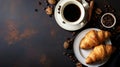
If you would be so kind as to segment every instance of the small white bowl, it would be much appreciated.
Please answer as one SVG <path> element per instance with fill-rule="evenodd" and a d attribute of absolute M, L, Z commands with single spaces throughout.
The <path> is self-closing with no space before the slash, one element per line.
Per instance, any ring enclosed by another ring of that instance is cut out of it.
<path fill-rule="evenodd" d="M 114 14 L 110 13 L 106 13 L 102 15 L 104 16 L 101 17 L 101 24 L 106 28 L 111 28 L 115 26 L 116 22 L 116 16 L 115 18 Z M 110 15 L 114 20 L 113 24 L 109 26 L 108 26 L 103 23 L 103 19 L 106 15 Z"/>

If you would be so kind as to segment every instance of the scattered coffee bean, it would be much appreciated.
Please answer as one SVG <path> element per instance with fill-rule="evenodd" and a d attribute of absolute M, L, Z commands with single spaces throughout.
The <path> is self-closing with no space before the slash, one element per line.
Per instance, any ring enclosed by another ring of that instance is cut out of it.
<path fill-rule="evenodd" d="M 73 58 L 71 54 L 69 57 L 69 58 Z"/>
<path fill-rule="evenodd" d="M 76 32 L 72 32 L 72 36 L 75 36 L 76 34 Z"/>
<path fill-rule="evenodd" d="M 56 0 L 48 0 L 48 3 L 52 5 L 56 4 Z"/>
<path fill-rule="evenodd" d="M 65 52 L 63 52 L 63 55 L 67 55 L 67 53 Z"/>
<path fill-rule="evenodd" d="M 51 15 L 53 14 L 53 10 L 52 7 L 48 6 L 45 10 L 46 12 L 46 14 Z"/>
<path fill-rule="evenodd" d="M 38 4 L 41 5 L 42 4 L 39 0 Z"/>
<path fill-rule="evenodd" d="M 35 12 L 38 12 L 38 9 L 35 9 Z"/>
<path fill-rule="evenodd" d="M 68 49 L 69 45 L 68 41 L 65 41 L 63 45 L 64 49 Z"/>
<path fill-rule="evenodd" d="M 76 67 L 82 67 L 82 64 L 79 62 L 77 62 L 76 65 Z"/>
<path fill-rule="evenodd" d="M 65 55 L 69 57 L 71 55 L 68 53 Z"/>
<path fill-rule="evenodd" d="M 97 9 L 95 10 L 96 14 L 100 15 L 102 12 L 103 11 L 99 8 L 95 8 Z"/>
<path fill-rule="evenodd" d="M 75 63 L 77 61 L 73 59 L 72 61 Z"/>
<path fill-rule="evenodd" d="M 108 2 L 104 4 L 104 10 L 105 12 L 109 12 L 114 13 L 115 11 L 113 7 L 108 3 Z"/>
<path fill-rule="evenodd" d="M 120 27 L 119 25 L 116 29 L 116 32 L 119 33 L 120 33 Z"/>

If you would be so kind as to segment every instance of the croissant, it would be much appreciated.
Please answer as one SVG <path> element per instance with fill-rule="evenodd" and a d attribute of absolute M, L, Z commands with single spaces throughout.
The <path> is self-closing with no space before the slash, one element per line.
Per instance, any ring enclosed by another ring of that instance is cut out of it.
<path fill-rule="evenodd" d="M 96 46 L 93 50 L 93 52 L 92 50 L 86 59 L 85 62 L 88 64 L 94 63 L 98 61 L 102 61 L 107 57 L 111 55 L 113 51 L 113 49 L 112 45 L 106 44 L 108 45 L 101 45 L 103 44 Z"/>
<path fill-rule="evenodd" d="M 89 49 L 94 47 L 102 43 L 107 39 L 109 38 L 111 34 L 109 33 L 111 32 L 100 30 L 98 31 L 94 30 L 90 30 L 81 41 L 80 44 L 80 48 L 85 49 Z"/>

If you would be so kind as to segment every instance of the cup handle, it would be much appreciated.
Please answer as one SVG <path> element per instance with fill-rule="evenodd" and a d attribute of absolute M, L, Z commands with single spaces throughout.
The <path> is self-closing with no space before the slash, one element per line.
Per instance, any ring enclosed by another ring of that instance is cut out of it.
<path fill-rule="evenodd" d="M 89 4 L 84 0 L 82 0 L 82 3 L 85 9 L 87 10 L 89 8 Z"/>

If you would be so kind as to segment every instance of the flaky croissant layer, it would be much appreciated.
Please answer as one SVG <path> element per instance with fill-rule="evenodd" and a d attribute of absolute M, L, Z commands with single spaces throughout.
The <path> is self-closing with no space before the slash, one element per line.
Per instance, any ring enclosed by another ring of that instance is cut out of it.
<path fill-rule="evenodd" d="M 109 33 L 111 32 L 100 30 L 98 31 L 94 30 L 90 30 L 81 41 L 80 44 L 80 48 L 85 49 L 89 49 L 94 47 L 102 43 L 107 39 L 109 38 L 111 34 Z"/>
<path fill-rule="evenodd" d="M 103 61 L 106 57 L 110 56 L 113 51 L 113 49 L 112 45 L 108 45 L 110 44 L 106 45 L 100 44 L 100 45 L 95 47 L 90 53 L 86 59 L 86 63 L 89 64 L 99 61 Z"/>

